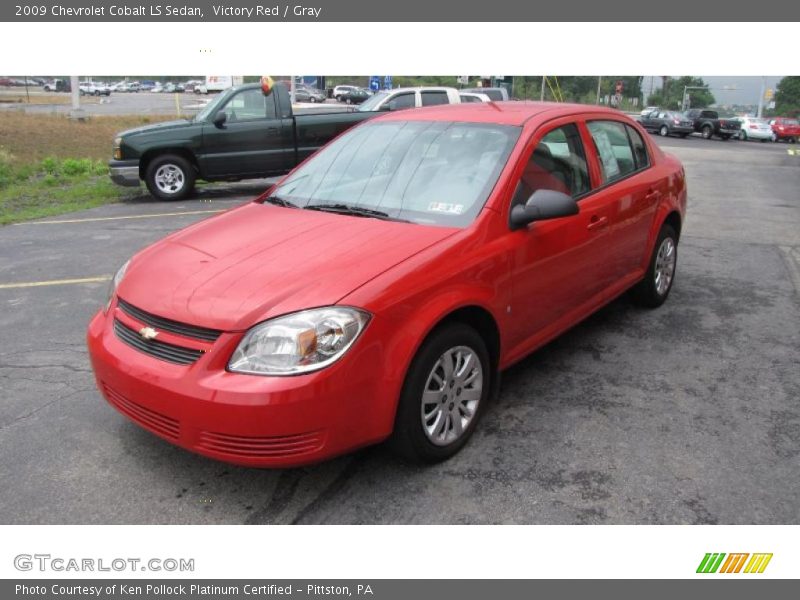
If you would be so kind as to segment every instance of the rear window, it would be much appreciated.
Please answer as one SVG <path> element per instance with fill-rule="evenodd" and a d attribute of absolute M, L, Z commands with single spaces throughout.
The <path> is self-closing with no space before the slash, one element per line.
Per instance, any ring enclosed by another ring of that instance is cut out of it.
<path fill-rule="evenodd" d="M 637 170 L 637 163 L 625 125 L 615 121 L 590 121 L 587 125 L 593 139 L 601 164 L 604 183 L 612 182 L 622 178 Z"/>

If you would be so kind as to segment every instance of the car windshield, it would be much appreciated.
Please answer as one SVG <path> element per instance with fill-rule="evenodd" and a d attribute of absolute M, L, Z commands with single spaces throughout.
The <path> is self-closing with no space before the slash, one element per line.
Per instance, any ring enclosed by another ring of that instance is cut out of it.
<path fill-rule="evenodd" d="M 389 96 L 389 93 L 384 91 L 376 93 L 369 99 L 360 105 L 360 107 L 356 110 L 361 111 L 374 111 L 381 102 Z"/>
<path fill-rule="evenodd" d="M 380 215 L 387 218 L 429 225 L 464 227 L 474 219 L 483 207 L 497 180 L 520 133 L 517 127 L 488 124 L 432 121 L 390 121 L 363 125 L 349 131 L 321 150 L 273 190 L 270 197 L 303 208 L 348 210 L 352 213 Z"/>

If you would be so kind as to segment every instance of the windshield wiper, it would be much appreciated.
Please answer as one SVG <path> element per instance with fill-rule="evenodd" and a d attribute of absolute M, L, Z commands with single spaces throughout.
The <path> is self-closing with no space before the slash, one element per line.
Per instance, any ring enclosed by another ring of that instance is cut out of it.
<path fill-rule="evenodd" d="M 297 205 L 279 196 L 275 195 L 272 195 L 265 198 L 265 202 L 268 202 L 275 205 L 288 208 L 299 208 Z"/>
<path fill-rule="evenodd" d="M 376 218 L 384 220 L 389 220 L 403 222 L 408 222 L 408 221 L 390 216 L 388 213 L 363 207 L 341 203 L 336 203 L 326 204 L 314 204 L 306 205 L 304 208 L 308 210 L 315 210 L 355 216 Z"/>

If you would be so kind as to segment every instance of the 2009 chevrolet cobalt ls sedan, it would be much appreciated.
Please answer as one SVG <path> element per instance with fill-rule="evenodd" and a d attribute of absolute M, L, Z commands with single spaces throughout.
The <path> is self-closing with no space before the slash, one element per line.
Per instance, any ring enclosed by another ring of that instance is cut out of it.
<path fill-rule="evenodd" d="M 497 385 L 499 373 L 627 290 L 640 303 L 652 308 L 664 303 L 674 282 L 678 242 L 686 207 L 685 175 L 681 163 L 655 146 L 637 123 L 615 111 L 587 106 L 520 102 L 446 106 L 390 113 L 360 125 L 331 142 L 257 200 L 173 234 L 135 255 L 114 277 L 107 306 L 94 317 L 88 329 L 88 344 L 99 389 L 113 406 L 146 429 L 184 448 L 220 460 L 252 466 L 288 466 L 313 462 L 387 439 L 400 455 L 423 462 L 449 458 L 467 442 Z"/>

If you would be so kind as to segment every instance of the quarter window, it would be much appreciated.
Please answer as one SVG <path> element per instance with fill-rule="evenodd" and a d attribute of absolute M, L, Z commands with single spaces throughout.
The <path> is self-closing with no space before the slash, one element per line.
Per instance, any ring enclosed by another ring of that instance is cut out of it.
<path fill-rule="evenodd" d="M 558 191 L 577 197 L 588 191 L 590 187 L 587 164 L 583 146 L 577 127 L 572 123 L 553 130 L 546 134 L 539 143 L 531 156 L 520 181 L 521 187 L 516 198 L 523 202 L 534 192 L 540 189 L 546 189 Z"/>
<path fill-rule="evenodd" d="M 637 169 L 641 169 L 649 166 L 650 162 L 646 146 L 641 136 L 637 130 L 630 126 L 626 125 L 626 127 L 635 156 Z"/>
<path fill-rule="evenodd" d="M 612 182 L 625 177 L 638 169 L 637 165 L 625 125 L 615 121 L 590 121 L 587 125 L 594 142 L 600 160 L 604 183 Z"/>

